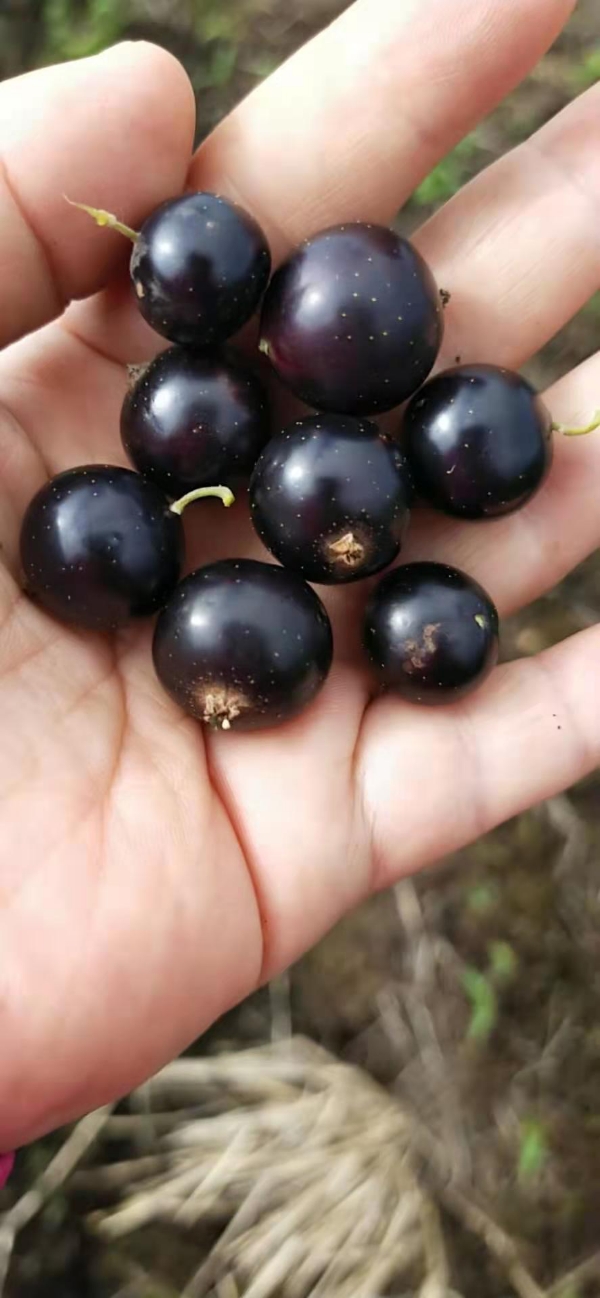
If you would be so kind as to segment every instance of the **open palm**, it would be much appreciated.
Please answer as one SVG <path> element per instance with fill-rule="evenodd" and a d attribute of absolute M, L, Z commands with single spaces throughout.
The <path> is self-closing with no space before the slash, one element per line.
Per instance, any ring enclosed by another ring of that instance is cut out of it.
<path fill-rule="evenodd" d="M 256 213 L 278 258 L 305 235 L 339 219 L 390 220 L 416 183 L 537 61 L 574 8 L 574 0 L 359 0 L 340 20 L 254 93 L 192 158 L 193 99 L 183 71 L 167 54 L 146 45 L 124 45 L 96 59 L 35 74 L 0 87 L 0 338 L 7 346 L 0 363 L 0 1150 L 20 1142 L 126 1090 L 183 1047 L 217 1015 L 299 954 L 369 891 L 425 864 L 589 771 L 600 753 L 600 707 L 596 682 L 600 631 L 593 629 L 535 659 L 501 667 L 473 700 L 429 712 L 392 699 L 372 701 L 356 649 L 360 586 L 329 599 L 336 637 L 337 663 L 317 703 L 298 720 L 262 735 L 209 735 L 178 713 L 153 679 L 147 626 L 111 639 L 75 634 L 52 622 L 19 593 L 17 549 L 19 522 L 29 498 L 49 473 L 85 462 L 123 460 L 117 429 L 128 363 L 146 358 L 157 344 L 132 307 L 119 235 L 99 231 L 63 202 L 63 194 L 115 211 L 131 225 L 185 185 L 225 192 Z M 439 282 L 452 291 L 443 361 L 490 360 L 517 368 L 560 328 L 599 285 L 600 93 L 594 90 L 470 185 L 416 237 Z M 554 468 L 544 490 L 521 514 L 480 527 L 421 516 L 415 521 L 405 556 L 445 558 L 481 579 L 505 614 L 549 588 L 599 543 L 600 442 L 595 438 L 557 444 Z M 230 517 L 211 501 L 188 517 L 190 563 L 259 551 L 241 501 Z M 600 357 L 594 357 L 548 394 L 555 418 L 584 419 L 599 403 Z"/>

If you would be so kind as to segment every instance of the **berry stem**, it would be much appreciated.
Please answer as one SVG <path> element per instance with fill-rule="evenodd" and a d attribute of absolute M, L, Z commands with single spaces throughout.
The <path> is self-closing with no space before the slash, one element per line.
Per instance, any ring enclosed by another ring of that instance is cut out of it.
<path fill-rule="evenodd" d="M 65 199 L 70 205 L 87 214 L 95 221 L 98 226 L 111 228 L 125 236 L 135 243 L 139 237 L 139 233 L 135 231 L 127 225 L 119 221 L 117 217 L 111 213 L 102 209 L 98 209 L 83 203 L 76 202 L 70 199 L 65 195 Z"/>
<path fill-rule="evenodd" d="M 219 486 L 204 487 L 195 489 L 186 494 L 177 501 L 171 504 L 170 508 L 172 512 L 181 515 L 190 504 L 202 498 L 211 497 L 215 497 L 220 499 L 225 507 L 230 507 L 234 502 L 235 498 L 231 490 L 227 487 Z"/>
<path fill-rule="evenodd" d="M 128 386 L 129 391 L 133 390 L 146 372 L 150 366 L 150 362 L 147 362 L 139 364 L 127 364 Z"/>
<path fill-rule="evenodd" d="M 570 437 L 583 436 L 598 430 L 600 427 L 600 410 L 598 410 L 588 425 L 580 427 L 569 427 L 554 421 L 552 427 L 554 432 Z"/>

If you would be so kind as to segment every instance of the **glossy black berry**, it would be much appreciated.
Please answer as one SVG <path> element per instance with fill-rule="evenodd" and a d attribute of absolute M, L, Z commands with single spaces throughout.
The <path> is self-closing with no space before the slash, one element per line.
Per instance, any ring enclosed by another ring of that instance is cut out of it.
<path fill-rule="evenodd" d="M 189 193 L 165 202 L 152 213 L 142 226 L 134 246 L 130 266 L 131 275 L 141 313 L 154 330 L 174 342 L 199 348 L 222 342 L 240 329 L 256 310 L 268 282 L 271 264 L 270 252 L 265 236 L 256 221 L 241 208 L 225 199 L 209 193 Z"/>
<path fill-rule="evenodd" d="M 429 375 L 439 351 L 443 334 L 443 312 L 440 296 L 429 268 L 413 246 L 390 229 L 356 222 L 327 230 L 306 241 L 274 275 L 263 303 L 260 345 L 282 381 L 310 406 L 350 414 L 370 414 L 391 409 L 414 393 Z"/>
<path fill-rule="evenodd" d="M 139 472 L 157 483 L 169 496 L 177 497 L 197 487 L 217 482 L 229 483 L 249 475 L 269 435 L 269 419 L 267 397 L 261 382 L 246 365 L 215 353 L 198 354 L 188 349 L 174 347 L 161 353 L 147 368 L 126 396 L 121 413 L 121 435 L 126 452 Z"/>
<path fill-rule="evenodd" d="M 241 559 L 220 561 L 195 571 L 182 582 L 159 617 L 155 632 L 153 653 L 156 672 L 164 688 L 188 714 L 218 729 L 254 729 L 275 725 L 297 714 L 311 702 L 326 679 L 332 660 L 332 633 L 327 613 L 314 591 L 297 575 L 272 565 Z"/>
<path fill-rule="evenodd" d="M 295 423 L 270 440 L 257 463 L 250 484 L 251 517 L 260 539 L 282 564 L 314 582 L 331 584 L 355 581 L 381 571 L 397 557 L 408 521 L 411 488 L 406 461 L 395 444 L 380 434 L 374 423 L 324 412 Z"/>
<path fill-rule="evenodd" d="M 170 511 L 166 498 L 158 488 L 130 470 L 114 466 L 92 465 L 59 474 L 39 490 L 27 509 L 21 529 L 21 559 L 28 593 L 47 611 L 63 621 L 98 630 L 114 629 L 134 618 L 152 614 L 166 602 L 179 579 L 185 544 L 180 516 Z"/>
<path fill-rule="evenodd" d="M 431 379 L 411 401 L 405 413 L 403 424 L 403 445 L 411 466 L 418 494 L 440 511 L 463 518 L 476 519 L 510 513 L 523 506 L 541 486 L 550 468 L 553 453 L 552 418 L 542 400 L 528 382 L 519 374 L 487 364 L 473 364 L 446 371 Z"/>
<path fill-rule="evenodd" d="M 364 642 L 368 657 L 381 683 L 409 701 L 427 704 L 445 703 L 458 699 L 483 682 L 497 662 L 499 627 L 498 614 L 489 596 L 473 579 L 455 568 L 432 562 L 421 562 L 398 567 L 379 582 L 367 605 L 364 626 Z"/>

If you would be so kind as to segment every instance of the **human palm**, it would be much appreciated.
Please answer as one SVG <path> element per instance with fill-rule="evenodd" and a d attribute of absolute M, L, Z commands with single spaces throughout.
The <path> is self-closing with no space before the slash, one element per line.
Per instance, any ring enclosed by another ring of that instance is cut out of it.
<path fill-rule="evenodd" d="M 117 427 L 128 362 L 144 360 L 157 344 L 132 307 L 119 235 L 98 231 L 64 203 L 63 194 L 107 208 L 132 225 L 185 185 L 228 193 L 258 216 L 278 258 L 308 233 L 341 219 L 389 220 L 422 176 L 541 56 L 571 12 L 574 0 L 403 0 L 359 0 L 339 21 L 268 81 L 219 128 L 190 163 L 194 103 L 183 71 L 167 54 L 142 44 L 121 46 L 100 58 L 35 74 L 0 87 L 1 340 L 9 345 L 0 357 L 0 789 L 0 1149 L 19 1143 L 129 1088 L 183 1047 L 221 1012 L 295 957 L 362 898 L 577 779 L 595 764 L 600 747 L 598 704 L 592 702 L 600 635 L 595 628 L 535 659 L 504 665 L 472 700 L 437 710 L 419 709 L 392 698 L 372 700 L 357 648 L 362 586 L 327 594 L 336 640 L 336 665 L 318 701 L 297 720 L 263 734 L 208 734 L 173 707 L 153 677 L 147 625 L 110 639 L 77 634 L 51 621 L 19 593 L 18 526 L 28 499 L 49 474 L 80 463 L 123 461 Z M 598 90 L 565 110 L 530 142 L 477 179 L 415 237 L 441 283 L 452 291 L 442 361 L 490 360 L 515 367 L 525 362 L 583 303 L 598 286 Z M 593 438 L 558 442 L 547 486 L 521 514 L 483 526 L 461 525 L 424 514 L 415 519 L 405 556 L 443 558 L 464 567 L 487 587 L 505 614 L 551 587 L 599 542 L 600 444 Z M 242 501 L 227 516 L 211 501 L 187 515 L 190 565 L 224 555 L 261 554 Z M 556 418 L 583 419 L 599 404 L 600 359 L 597 355 L 555 387 L 548 399 Z"/>

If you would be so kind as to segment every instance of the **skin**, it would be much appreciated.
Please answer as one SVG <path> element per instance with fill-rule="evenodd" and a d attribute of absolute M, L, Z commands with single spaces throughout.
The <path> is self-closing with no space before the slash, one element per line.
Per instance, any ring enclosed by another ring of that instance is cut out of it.
<path fill-rule="evenodd" d="M 194 100 L 184 72 L 167 54 L 141 44 L 123 46 L 86 63 L 45 70 L 0 87 L 1 344 L 15 343 L 0 355 L 0 798 L 0 1149 L 11 1148 L 139 1083 L 230 1006 L 314 943 L 349 907 L 586 774 L 600 757 L 600 703 L 596 685 L 600 628 L 593 628 L 538 657 L 500 667 L 480 693 L 452 707 L 424 711 L 393 699 L 374 701 L 357 652 L 361 589 L 328 592 L 327 600 L 343 651 L 317 704 L 298 720 L 266 734 L 210 736 L 178 713 L 152 677 L 148 627 L 125 632 L 112 642 L 58 627 L 20 595 L 16 557 L 19 522 L 28 500 L 48 474 L 85 461 L 123 460 L 117 427 L 128 362 L 145 359 L 157 345 L 130 302 L 123 242 L 65 206 L 63 194 L 107 208 L 135 227 L 158 202 L 190 183 L 237 197 L 264 224 L 277 260 L 301 237 L 337 220 L 388 221 L 421 177 L 534 66 L 570 15 L 573 0 L 424 0 L 408 8 L 394 0 L 359 0 L 341 19 L 254 93 L 191 159 Z M 439 283 L 452 290 L 442 365 L 461 357 L 519 367 L 568 319 L 598 286 L 599 89 L 577 100 L 530 141 L 475 181 L 417 235 Z M 442 518 L 416 522 L 404 557 L 440 559 L 466 568 L 488 589 L 504 615 L 543 593 L 599 544 L 600 438 L 557 440 L 554 467 L 542 491 L 521 514 L 476 529 Z M 242 504 L 214 522 L 214 510 L 197 508 L 190 533 L 191 558 L 261 553 Z M 585 423 L 599 403 L 600 356 L 596 355 L 545 395 L 556 419 Z"/>

